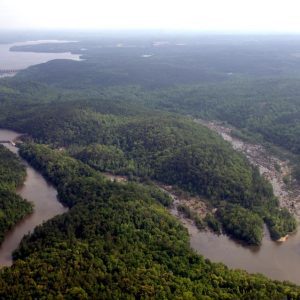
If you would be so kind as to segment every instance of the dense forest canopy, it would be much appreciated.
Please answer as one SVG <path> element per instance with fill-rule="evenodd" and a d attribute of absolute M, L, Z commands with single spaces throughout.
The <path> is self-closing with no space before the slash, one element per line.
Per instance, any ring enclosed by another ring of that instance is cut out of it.
<path fill-rule="evenodd" d="M 200 229 L 207 224 L 216 231 L 223 230 L 227 233 L 250 244 L 259 245 L 263 234 L 263 223 L 267 223 L 272 239 L 277 239 L 296 229 L 296 221 L 288 211 L 280 208 L 271 186 L 247 160 L 219 136 L 193 121 L 190 116 L 225 121 L 256 137 L 286 148 L 296 155 L 300 154 L 298 129 L 300 109 L 297 82 L 300 74 L 299 39 L 283 37 L 284 43 L 278 38 L 199 37 L 179 38 L 171 37 L 166 41 L 133 37 L 123 41 L 105 36 L 94 40 L 84 39 L 78 42 L 17 47 L 13 51 L 71 51 L 82 55 L 83 61 L 57 60 L 28 68 L 13 78 L 0 80 L 0 126 L 25 133 L 20 154 L 57 187 L 60 200 L 71 208 L 69 212 L 38 227 L 33 234 L 25 238 L 14 255 L 15 262 L 12 268 L 3 269 L 0 278 L 0 296 L 8 298 L 103 298 L 117 298 L 228 299 L 297 299 L 300 293 L 298 287 L 271 281 L 259 275 L 251 276 L 241 271 L 231 271 L 221 264 L 213 264 L 192 252 L 188 244 L 188 233 L 165 209 L 172 203 L 170 197 L 154 186 L 140 183 L 159 182 L 177 187 L 192 194 L 202 196 L 209 206 L 218 209 L 201 220 L 185 207 L 180 207 L 184 213 L 193 217 Z M 129 183 L 113 183 L 104 179 L 100 172 L 107 172 L 128 176 Z"/>
<path fill-rule="evenodd" d="M 235 203 L 249 210 L 251 214 L 258 212 L 262 231 L 262 220 L 266 221 L 271 231 L 271 235 L 275 240 L 295 230 L 296 224 L 291 216 L 278 208 L 278 203 L 273 194 L 272 188 L 246 160 L 242 155 L 234 152 L 230 145 L 208 129 L 186 118 L 150 109 L 135 107 L 130 112 L 130 106 L 122 113 L 123 103 L 111 103 L 101 98 L 93 101 L 79 100 L 71 100 L 29 105 L 29 109 L 24 109 L 18 112 L 13 111 L 4 121 L 5 126 L 28 133 L 37 142 L 47 143 L 59 148 L 63 147 L 75 157 L 81 160 L 97 170 L 146 179 L 150 179 L 177 186 L 187 191 L 206 197 L 213 206 L 219 207 L 222 201 L 229 203 Z M 258 235 L 254 238 L 250 237 L 244 240 L 260 243 L 262 235 L 257 232 L 248 233 Z M 240 239 L 239 234 L 234 235 Z"/>
<path fill-rule="evenodd" d="M 153 107 L 202 117 L 220 119 L 228 122 L 235 126 L 260 135 L 266 140 L 299 154 L 299 82 L 300 68 L 299 49 L 300 41 L 298 36 L 195 36 L 186 37 L 163 36 L 156 39 L 131 38 L 121 42 L 117 39 L 101 38 L 93 42 L 88 40 L 72 43 L 60 44 L 56 46 L 51 45 L 51 50 L 59 52 L 68 50 L 82 55 L 85 60 L 80 62 L 66 61 L 54 61 L 30 68 L 17 76 L 64 89 L 91 89 L 96 95 L 98 90 L 113 86 L 122 86 L 126 91 L 129 85 L 139 87 L 137 102 L 142 102 Z M 16 51 L 47 51 L 50 45 L 39 45 L 16 47 Z M 131 100 L 137 99 L 136 94 L 131 91 Z M 124 47 L 116 47 L 120 42 Z M 142 56 L 149 53 L 149 57 Z M 159 44 L 160 40 L 166 43 Z"/>
<path fill-rule="evenodd" d="M 191 251 L 188 244 L 188 233 L 165 209 L 156 199 L 160 199 L 159 192 L 150 194 L 150 190 L 137 183 L 115 183 L 105 180 L 100 174 L 84 164 L 57 150 L 52 150 L 45 146 L 32 144 L 21 147 L 21 155 L 36 167 L 51 181 L 57 186 L 60 200 L 71 207 L 69 213 L 57 217 L 36 229 L 34 233 L 23 240 L 19 250 L 14 253 L 15 263 L 11 268 L 6 268 L 2 271 L 0 279 L 0 295 L 8 299 L 42 298 L 46 296 L 51 298 L 82 299 L 95 298 L 99 299 L 154 298 L 191 299 L 242 298 L 246 299 L 265 298 L 280 299 L 285 296 L 291 299 L 296 298 L 300 292 L 298 288 L 292 285 L 273 282 L 260 275 L 249 275 L 242 271 L 231 271 L 222 264 L 213 264 Z"/>

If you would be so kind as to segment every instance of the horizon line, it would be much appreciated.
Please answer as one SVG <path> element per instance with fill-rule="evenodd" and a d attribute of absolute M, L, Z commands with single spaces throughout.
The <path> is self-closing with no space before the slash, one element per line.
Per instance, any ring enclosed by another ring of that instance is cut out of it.
<path fill-rule="evenodd" d="M 27 33 L 34 32 L 79 32 L 89 32 L 93 33 L 100 32 L 144 32 L 167 33 L 182 33 L 205 34 L 209 34 L 232 35 L 253 35 L 251 34 L 260 35 L 300 35 L 300 31 L 289 31 L 265 30 L 261 31 L 249 30 L 205 30 L 197 29 L 163 28 L 65 28 L 60 28 L 1 28 L 0 33 L 11 32 Z"/>

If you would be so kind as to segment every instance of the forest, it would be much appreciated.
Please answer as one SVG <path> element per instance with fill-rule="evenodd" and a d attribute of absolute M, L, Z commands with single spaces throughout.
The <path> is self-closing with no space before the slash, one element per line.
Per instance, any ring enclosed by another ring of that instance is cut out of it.
<path fill-rule="evenodd" d="M 168 36 L 161 36 L 169 42 L 159 47 L 149 39 L 141 37 L 128 37 L 122 41 L 124 48 L 112 47 L 114 43 L 120 42 L 121 37 L 103 37 L 98 40 L 81 39 L 78 43 L 68 43 L 51 46 L 52 51 L 62 52 L 68 50 L 81 55 L 84 60 L 80 62 L 64 61 L 55 61 L 32 67 L 19 75 L 20 77 L 61 89 L 76 90 L 81 94 L 83 89 L 93 97 L 101 95 L 105 89 L 123 89 L 123 94 L 130 95 L 123 98 L 148 107 L 209 119 L 215 119 L 227 122 L 260 142 L 264 141 L 284 148 L 296 154 L 295 162 L 299 162 L 300 147 L 299 98 L 300 92 L 298 83 L 300 75 L 299 45 L 299 36 L 230 36 Z M 49 44 L 17 47 L 15 51 L 36 51 L 46 52 Z M 142 58 L 145 52 L 151 53 L 151 58 Z M 299 165 L 295 170 L 295 175 L 299 174 Z M 81 51 L 83 46 L 88 51 Z"/>
<path fill-rule="evenodd" d="M 209 213 L 202 219 L 183 204 L 178 208 L 185 216 L 193 220 L 200 231 L 207 227 L 219 233 L 223 232 L 246 244 L 259 246 L 262 240 L 264 223 L 275 241 L 297 229 L 297 221 L 287 210 L 280 207 L 271 185 L 247 159 L 219 136 L 192 119 L 197 118 L 220 120 L 237 127 L 245 137 L 283 147 L 292 153 L 296 163 L 299 155 L 299 90 L 297 86 L 300 71 L 298 58 L 290 53 L 297 53 L 300 41 L 287 38 L 284 44 L 274 38 L 257 46 L 256 42 L 233 37 L 216 40 L 206 37 L 199 42 L 190 37 L 180 41 L 173 37 L 167 45 L 157 47 L 151 40 L 134 38 L 124 41 L 124 47 L 114 47 L 115 39 L 107 38 L 51 45 L 51 51 L 63 52 L 67 50 L 82 55 L 83 61 L 56 60 L 28 68 L 14 77 L 0 80 L 0 126 L 23 133 L 20 154 L 57 188 L 59 200 L 70 208 L 68 213 L 58 216 L 38 227 L 32 234 L 25 237 L 14 254 L 14 265 L 0 271 L 0 298 L 11 299 L 150 299 L 300 299 L 300 289 L 289 283 L 272 281 L 261 275 L 250 275 L 243 271 L 230 270 L 224 265 L 211 262 L 190 249 L 188 232 L 167 210 L 172 204 L 172 199 L 158 188 L 156 183 L 170 185 L 194 196 L 200 196 L 209 208 Z M 8 161 L 13 182 L 5 183 L 6 174 L 1 180 L 12 192 L 24 179 L 24 172 L 13 161 Z M 13 51 L 33 51 L 48 52 L 50 45 L 15 47 Z M 128 183 L 111 182 L 105 179 L 102 172 L 126 176 Z"/>
<path fill-rule="evenodd" d="M 33 104 L 19 112 L 13 111 L 12 115 L 8 112 L 3 126 L 28 133 L 31 139 L 36 142 L 49 144 L 56 148 L 62 148 L 73 156 L 99 171 L 110 172 L 121 175 L 127 175 L 130 179 L 153 180 L 179 187 L 188 192 L 204 196 L 212 207 L 218 208 L 223 202 L 234 203 L 246 209 L 248 213 L 259 218 L 260 230 L 247 233 L 256 237 L 243 237 L 250 243 L 260 244 L 263 220 L 268 225 L 272 238 L 276 240 L 297 228 L 293 216 L 279 208 L 278 202 L 273 193 L 271 185 L 259 175 L 259 171 L 252 167 L 242 155 L 233 151 L 232 147 L 220 137 L 209 130 L 185 117 L 150 109 L 128 106 L 126 111 L 122 110 L 123 104 L 100 99 L 91 101 L 81 100 L 74 101 L 70 100 L 38 104 Z M 231 234 L 238 238 L 242 237 L 233 230 Z"/>
<path fill-rule="evenodd" d="M 26 171 L 24 166 L 18 157 L 9 150 L 2 145 L 0 145 L 0 245 L 4 238 L 6 232 L 14 226 L 18 221 L 22 220 L 25 216 L 33 211 L 33 207 L 32 204 L 21 198 L 16 192 L 16 188 L 23 184 L 26 175 Z"/>
<path fill-rule="evenodd" d="M 31 144 L 22 146 L 20 154 L 44 174 L 58 189 L 59 199 L 71 208 L 69 213 L 59 216 L 38 227 L 33 234 L 24 238 L 19 248 L 14 254 L 15 262 L 13 266 L 2 270 L 0 278 L 0 296 L 9 299 L 26 299 L 47 297 L 49 299 L 123 299 L 134 298 L 181 299 L 281 299 L 285 297 L 296 300 L 300 293 L 299 288 L 290 284 L 271 281 L 260 275 L 249 275 L 243 271 L 232 271 L 223 265 L 212 263 L 193 252 L 189 246 L 187 232 L 177 220 L 170 216 L 155 195 L 142 185 L 133 182 L 127 184 L 108 181 L 99 173 L 81 162 L 70 157 L 66 154 L 43 145 Z"/>

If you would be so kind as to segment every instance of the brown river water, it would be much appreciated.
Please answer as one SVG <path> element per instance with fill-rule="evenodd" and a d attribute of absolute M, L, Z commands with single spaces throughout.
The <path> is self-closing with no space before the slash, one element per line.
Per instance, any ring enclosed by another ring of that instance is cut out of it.
<path fill-rule="evenodd" d="M 225 235 L 217 235 L 209 231 L 199 231 L 195 225 L 191 221 L 179 216 L 177 211 L 174 207 L 172 214 L 178 217 L 183 224 L 188 230 L 190 237 L 190 243 L 192 248 L 198 253 L 214 262 L 221 262 L 231 268 L 238 269 L 243 269 L 251 273 L 261 273 L 271 278 L 283 281 L 287 280 L 300 285 L 300 234 L 299 230 L 295 235 L 289 237 L 288 241 L 284 243 L 275 242 L 271 240 L 267 230 L 265 230 L 265 234 L 262 243 L 261 247 L 253 247 L 245 246 Z"/>
<path fill-rule="evenodd" d="M 251 273 L 262 273 L 273 279 L 286 280 L 300 284 L 300 231 L 293 235 L 284 243 L 272 242 L 266 229 L 261 247 L 252 247 L 244 246 L 225 235 L 217 235 L 211 232 L 205 231 L 200 231 L 194 226 L 192 222 L 179 216 L 175 207 L 171 212 L 180 219 L 189 232 L 191 246 L 195 251 L 214 262 L 222 262 L 231 268 L 244 269 Z M 10 266 L 12 263 L 12 253 L 19 245 L 23 236 L 33 231 L 35 227 L 52 218 L 67 211 L 67 208 L 62 205 L 57 199 L 57 193 L 54 187 L 50 184 L 36 171 L 25 162 L 27 171 L 27 177 L 23 186 L 18 189 L 18 194 L 34 204 L 34 212 L 16 225 L 12 230 L 7 233 L 5 239 L 0 248 L 0 266 Z M 7 130 L 0 130 L 0 140 L 15 140 L 19 135 L 15 132 Z M 12 152 L 17 153 L 17 148 L 9 144 L 5 144 Z"/>
<path fill-rule="evenodd" d="M 43 178 L 43 176 L 36 171 L 23 160 L 22 160 L 26 166 L 27 176 L 23 186 L 20 187 L 17 191 L 22 198 L 26 199 L 34 204 L 34 212 L 26 217 L 7 233 L 3 242 L 0 248 L 0 266 L 8 266 L 12 265 L 12 252 L 17 249 L 24 235 L 25 235 L 33 231 L 35 227 L 52 218 L 67 211 L 67 208 L 62 205 L 57 199 L 57 190 Z M 0 140 L 15 140 L 19 135 L 18 133 L 12 131 L 0 129 Z M 18 149 L 12 145 L 8 144 L 4 145 L 12 151 L 12 152 L 17 153 Z"/>
<path fill-rule="evenodd" d="M 221 262 L 233 269 L 243 269 L 251 273 L 260 273 L 265 275 L 270 278 L 282 281 L 286 280 L 300 285 L 300 230 L 295 234 L 290 236 L 286 242 L 282 243 L 272 241 L 266 228 L 261 247 L 252 247 L 244 245 L 236 241 L 225 235 L 217 235 L 209 231 L 199 231 L 192 221 L 183 217 L 182 215 L 178 213 L 177 206 L 183 199 L 179 197 L 168 189 L 162 184 L 158 184 L 159 187 L 170 195 L 174 200 L 174 205 L 170 210 L 171 214 L 178 218 L 183 225 L 187 228 L 190 236 L 190 247 L 200 254 L 214 262 Z M 126 182 L 126 177 L 106 173 L 105 176 L 113 181 L 122 182 Z"/>
<path fill-rule="evenodd" d="M 287 280 L 300 285 L 300 233 L 299 229 L 295 234 L 289 236 L 286 242 L 282 243 L 272 241 L 266 228 L 261 247 L 251 247 L 243 245 L 225 235 L 217 235 L 208 231 L 199 231 L 193 223 L 179 215 L 177 210 L 175 200 L 175 207 L 170 211 L 173 215 L 177 216 L 188 230 L 190 235 L 190 242 L 191 246 L 195 251 L 214 262 L 221 262 L 232 268 L 246 270 L 251 273 L 261 273 L 271 278 L 283 281 Z M 299 222 L 300 211 L 299 206 L 299 190 L 295 189 L 296 197 L 293 192 L 291 198 L 283 185 L 281 174 L 275 174 L 274 167 L 274 163 L 278 163 L 284 167 L 285 163 L 277 158 L 269 155 L 258 145 L 251 145 L 230 136 L 230 131 L 225 127 L 219 126 L 211 122 L 207 123 L 197 121 L 200 123 L 219 133 L 224 139 L 230 142 L 235 150 L 243 152 L 246 155 L 250 162 L 259 167 L 262 174 L 272 183 L 275 195 L 279 198 L 281 206 L 286 207 L 293 213 L 294 213 Z M 293 203 L 292 208 L 289 203 Z"/>
<path fill-rule="evenodd" d="M 272 242 L 266 229 L 261 247 L 252 247 L 244 246 L 225 235 L 217 235 L 211 232 L 205 231 L 200 231 L 194 226 L 192 222 L 178 215 L 176 208 L 173 208 L 171 213 L 179 218 L 189 232 L 191 246 L 195 251 L 214 262 L 222 262 L 231 268 L 244 269 L 251 273 L 262 273 L 273 279 L 286 280 L 300 284 L 300 231 L 291 237 L 284 243 Z M 0 265 L 9 267 L 12 263 L 11 253 L 18 247 L 23 236 L 32 231 L 37 226 L 57 215 L 64 213 L 68 210 L 57 199 L 57 193 L 54 187 L 50 184 L 36 171 L 25 162 L 27 171 L 27 177 L 23 186 L 18 189 L 19 195 L 34 203 L 34 212 L 19 223 L 9 232 L 0 248 Z M 15 132 L 7 130 L 0 130 L 0 140 L 15 140 L 19 135 Z M 10 149 L 17 154 L 17 148 L 11 145 L 5 144 Z"/>
<path fill-rule="evenodd" d="M 261 247 L 250 247 L 244 246 L 224 235 L 216 235 L 212 232 L 200 231 L 194 226 L 192 222 L 179 216 L 176 207 L 170 212 L 179 218 L 189 231 L 191 247 L 200 254 L 214 262 L 222 262 L 231 268 L 244 269 L 251 273 L 261 273 L 271 278 L 281 280 L 288 280 L 295 283 L 300 284 L 300 233 L 299 231 L 283 243 L 272 242 L 266 229 Z M 12 253 L 19 245 L 24 235 L 33 231 L 35 227 L 57 215 L 61 214 L 67 211 L 57 199 L 57 193 L 54 187 L 50 184 L 36 171 L 25 162 L 27 172 L 27 177 L 23 186 L 18 189 L 18 194 L 34 204 L 34 212 L 16 225 L 12 230 L 8 232 L 0 248 L 0 266 L 10 266 L 12 263 Z M 2 61 L 0 58 L 0 67 L 22 69 L 35 64 L 45 62 L 57 58 L 66 58 L 79 60 L 79 56 L 74 56 L 70 54 L 59 54 L 10 52 L 9 48 L 17 44 L 0 45 L 0 50 Z M 0 140 L 14 140 L 20 135 L 15 132 L 0 129 Z M 294 201 L 295 212 L 300 218 L 300 201 Z M 283 206 L 287 207 L 291 200 L 279 197 Z M 4 144 L 12 151 L 17 153 L 17 148 L 8 144 Z M 281 182 L 277 183 L 275 177 L 275 185 L 280 187 Z M 236 148 L 244 147 L 243 145 L 235 144 Z M 278 194 L 284 192 L 280 188 Z M 269 179 L 274 182 L 274 177 Z M 296 208 L 299 202 L 299 209 Z M 223 138 L 227 137 L 222 134 Z M 274 190 L 276 194 L 276 187 Z"/>

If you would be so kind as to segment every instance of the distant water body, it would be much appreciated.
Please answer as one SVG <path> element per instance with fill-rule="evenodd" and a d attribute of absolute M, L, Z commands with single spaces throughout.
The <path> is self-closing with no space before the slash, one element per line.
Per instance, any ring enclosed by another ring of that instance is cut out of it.
<path fill-rule="evenodd" d="M 27 176 L 25 182 L 18 190 L 18 194 L 34 204 L 34 212 L 22 220 L 17 224 L 6 234 L 3 242 L 0 246 L 0 268 L 3 266 L 9 266 L 13 263 L 12 258 L 12 253 L 19 245 L 24 235 L 33 231 L 35 227 L 52 218 L 67 211 L 67 208 L 62 205 L 57 199 L 57 192 L 54 187 L 50 184 L 36 171 L 24 161 L 23 162 L 26 166 Z M 1 70 L 18 70 L 25 69 L 30 66 L 50 61 L 56 59 L 63 59 L 80 60 L 80 56 L 69 53 L 48 53 L 26 52 L 10 51 L 11 47 L 17 46 L 41 44 L 42 43 L 64 43 L 69 41 L 43 40 L 33 41 L 9 44 L 0 44 L 0 78 L 15 75 L 15 73 L 1 73 Z M 11 130 L 0 129 L 0 136 L 1 140 L 13 140 L 17 138 L 19 134 Z M 16 147 L 6 144 L 8 149 L 17 154 L 18 152 Z"/>
<path fill-rule="evenodd" d="M 11 48 L 15 46 L 33 45 L 47 43 L 65 43 L 71 41 L 46 40 L 39 40 L 37 41 L 31 41 L 9 44 L 0 44 L 0 77 L 12 76 L 14 73 L 1 74 L 1 70 L 19 70 L 28 68 L 30 66 L 38 64 L 47 62 L 51 60 L 58 59 L 63 59 L 80 60 L 80 55 L 69 53 L 71 52 L 61 53 L 46 53 L 30 52 L 14 51 L 10 51 Z"/>
<path fill-rule="evenodd" d="M 218 236 L 211 232 L 199 231 L 193 224 L 182 218 L 181 220 L 189 230 L 191 245 L 194 250 L 215 262 L 222 262 L 232 268 L 237 268 L 244 269 L 252 273 L 258 272 L 266 275 L 273 279 L 286 280 L 300 284 L 300 229 L 296 234 L 291 236 L 287 242 L 281 244 L 272 241 L 266 231 L 261 247 L 246 247 L 224 235 Z M 27 164 L 27 177 L 24 185 L 17 192 L 22 196 L 35 204 L 35 212 L 26 218 L 18 224 L 7 234 L 4 242 L 0 248 L 0 266 L 12 265 L 12 251 L 17 248 L 24 234 L 31 232 L 38 225 L 56 215 L 62 214 L 68 210 L 57 201 L 56 195 L 57 193 L 53 186 L 49 185 L 44 178 Z M 11 52 L 10 48 L 14 46 L 28 45 L 44 43 L 48 43 L 69 42 L 67 41 L 44 40 L 24 43 L 4 44 L 0 44 L 0 69 L 23 69 L 33 65 L 46 62 L 55 59 L 65 59 L 80 60 L 80 56 L 69 53 L 48 53 L 26 52 Z M 14 132 L 0 129 L 0 137 L 5 140 L 15 139 L 18 135 Z M 8 146 L 13 152 L 17 153 L 17 148 Z M 178 211 L 173 211 L 174 215 L 178 216 Z"/>

